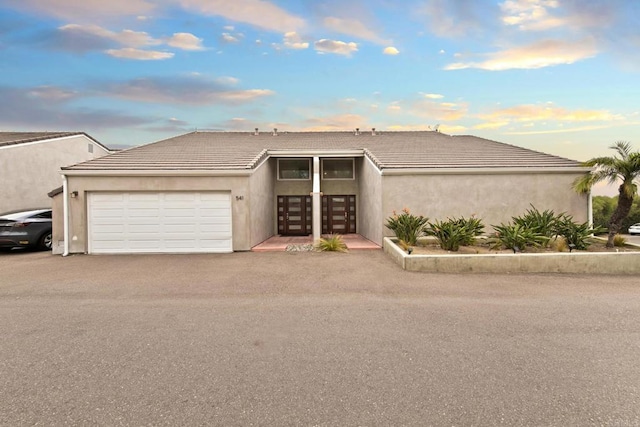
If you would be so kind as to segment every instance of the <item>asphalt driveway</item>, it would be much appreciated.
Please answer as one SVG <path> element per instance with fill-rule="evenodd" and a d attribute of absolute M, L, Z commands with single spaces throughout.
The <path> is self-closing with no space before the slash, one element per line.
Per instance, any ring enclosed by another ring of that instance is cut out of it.
<path fill-rule="evenodd" d="M 0 254 L 0 425 L 563 425 L 640 426 L 640 278 L 629 276 L 501 275 L 437 275 L 402 271 L 379 251 L 355 251 L 348 254 L 314 253 L 239 253 L 228 255 L 98 256 L 60 257 L 41 252 Z"/>

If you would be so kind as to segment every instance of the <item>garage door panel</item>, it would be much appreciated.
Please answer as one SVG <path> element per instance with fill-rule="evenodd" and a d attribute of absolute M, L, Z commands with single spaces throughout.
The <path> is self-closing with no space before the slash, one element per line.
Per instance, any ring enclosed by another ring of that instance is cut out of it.
<path fill-rule="evenodd" d="M 190 253 L 203 252 L 232 252 L 231 204 L 230 193 L 196 192 L 161 192 L 159 193 L 90 193 L 88 205 L 89 223 L 89 252 L 94 253 L 147 253 L 170 252 Z"/>

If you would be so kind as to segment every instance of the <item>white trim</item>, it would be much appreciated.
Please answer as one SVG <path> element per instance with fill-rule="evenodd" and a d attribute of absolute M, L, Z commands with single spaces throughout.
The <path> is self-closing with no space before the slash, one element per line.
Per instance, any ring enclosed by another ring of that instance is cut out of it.
<path fill-rule="evenodd" d="M 355 158 L 346 158 L 340 157 L 342 158 L 322 158 L 321 161 L 321 175 L 320 175 L 322 180 L 331 181 L 351 181 L 355 180 Z M 352 174 L 351 178 L 324 178 L 324 162 L 328 160 L 330 161 L 333 160 L 340 160 L 342 161 L 347 160 L 351 160 L 351 174 Z"/>
<path fill-rule="evenodd" d="M 374 168 L 378 173 L 380 175 L 382 175 L 382 171 L 379 168 L 373 161 L 369 156 L 364 156 L 364 157 Z"/>
<path fill-rule="evenodd" d="M 321 194 L 320 171 L 320 158 L 316 155 L 313 159 L 313 169 L 312 202 L 312 225 L 313 241 L 315 242 L 321 238 L 322 226 Z"/>
<path fill-rule="evenodd" d="M 500 175 L 507 174 L 538 174 L 561 173 L 583 173 L 591 171 L 593 168 L 577 167 L 560 167 L 556 168 L 550 167 L 521 168 L 510 167 L 506 168 L 404 168 L 392 169 L 386 168 L 381 171 L 381 175 L 449 175 L 472 174 Z"/>
<path fill-rule="evenodd" d="M 85 139 L 95 146 L 97 146 L 107 154 L 115 152 L 108 149 L 96 141 L 88 137 L 84 134 L 74 134 L 76 135 L 71 135 L 60 137 L 41 139 L 34 141 L 19 143 L 14 143 L 6 145 L 1 145 L 0 150 L 9 148 L 13 148 L 29 146 L 44 143 L 61 141 L 66 139 L 70 139 L 74 138 L 81 137 Z"/>
<path fill-rule="evenodd" d="M 67 176 L 63 174 L 62 176 L 63 178 L 63 241 L 64 247 L 63 256 L 69 256 L 69 212 L 68 185 Z"/>
<path fill-rule="evenodd" d="M 228 169 L 230 170 L 186 170 L 182 169 L 158 170 L 99 170 L 63 169 L 63 173 L 69 176 L 149 176 L 153 177 L 158 176 L 251 176 L 255 171 L 248 169 L 244 170 Z"/>
<path fill-rule="evenodd" d="M 268 150 L 266 155 L 273 157 L 293 157 L 295 158 L 304 157 L 360 157 L 364 156 L 364 150 L 330 150 L 326 149 L 318 150 L 281 150 Z"/>

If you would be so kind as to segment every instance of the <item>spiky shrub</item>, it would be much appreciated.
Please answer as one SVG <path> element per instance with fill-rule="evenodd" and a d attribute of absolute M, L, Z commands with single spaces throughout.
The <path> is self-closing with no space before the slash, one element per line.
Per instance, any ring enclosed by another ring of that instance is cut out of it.
<path fill-rule="evenodd" d="M 578 223 L 574 221 L 572 216 L 568 215 L 563 215 L 558 224 L 557 229 L 557 234 L 565 239 L 568 245 L 571 249 L 586 250 L 590 244 L 589 239 L 594 233 L 598 233 L 601 229 L 599 227 L 591 228 L 587 222 L 583 223 Z"/>
<path fill-rule="evenodd" d="M 465 246 L 472 245 L 475 241 L 475 237 L 481 235 L 484 229 L 484 225 L 482 224 L 481 220 L 473 217 L 469 218 L 460 217 L 462 218 L 455 218 L 442 221 L 429 222 L 425 230 L 425 234 L 435 237 L 438 243 L 442 249 L 450 251 L 458 251 L 460 246 Z"/>
<path fill-rule="evenodd" d="M 507 223 L 509 224 L 502 224 L 498 226 L 494 225 L 492 226 L 496 232 L 494 239 L 493 249 L 503 247 L 507 249 L 511 249 L 514 253 L 525 250 L 528 247 L 539 247 L 547 244 L 549 238 L 541 234 L 519 224 Z"/>
<path fill-rule="evenodd" d="M 476 237 L 481 236 L 484 232 L 484 226 L 481 219 L 472 216 L 468 218 L 461 217 L 449 220 L 459 227 L 465 231 L 466 237 L 461 243 L 461 246 L 467 246 L 475 244 Z"/>
<path fill-rule="evenodd" d="M 617 234 L 614 238 L 613 243 L 615 247 L 622 247 L 626 245 L 627 239 L 621 235 Z"/>
<path fill-rule="evenodd" d="M 419 237 L 423 234 L 428 218 L 411 214 L 407 208 L 404 208 L 400 214 L 398 214 L 394 211 L 392 216 L 387 219 L 385 226 L 394 232 L 395 236 L 400 240 L 404 240 L 408 245 L 416 245 L 418 237 Z"/>
<path fill-rule="evenodd" d="M 337 234 L 333 234 L 324 238 L 320 238 L 316 244 L 316 249 L 320 251 L 343 252 L 347 252 L 347 247 L 343 240 L 341 235 Z"/>
<path fill-rule="evenodd" d="M 523 215 L 516 217 L 512 217 L 513 223 L 519 225 L 524 228 L 546 237 L 550 239 L 557 235 L 557 228 L 563 214 L 557 215 L 551 210 L 546 210 L 541 212 L 531 204 L 531 208 L 526 211 Z"/>

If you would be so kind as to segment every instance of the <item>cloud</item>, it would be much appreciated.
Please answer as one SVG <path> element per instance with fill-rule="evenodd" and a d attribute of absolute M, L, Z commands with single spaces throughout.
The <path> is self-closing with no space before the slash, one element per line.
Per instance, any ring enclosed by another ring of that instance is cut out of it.
<path fill-rule="evenodd" d="M 499 109 L 489 114 L 479 115 L 479 118 L 489 121 L 489 123 L 516 122 L 529 122 L 546 121 L 569 122 L 608 121 L 620 120 L 624 118 L 620 115 L 616 115 L 606 110 L 570 110 L 552 105 L 524 104 L 506 108 Z"/>
<path fill-rule="evenodd" d="M 341 114 L 323 117 L 316 117 L 305 120 L 302 130 L 305 131 L 324 131 L 352 129 L 358 128 L 363 129 L 368 129 L 367 120 L 362 115 L 346 113 L 348 114 Z"/>
<path fill-rule="evenodd" d="M 227 32 L 221 34 L 221 39 L 224 43 L 233 44 L 238 43 L 240 42 L 239 38 L 236 37 L 229 33 L 225 33 Z"/>
<path fill-rule="evenodd" d="M 288 32 L 284 34 L 283 41 L 283 46 L 288 49 L 292 49 L 296 50 L 307 49 L 309 46 L 309 42 L 303 41 L 301 37 L 295 32 Z"/>
<path fill-rule="evenodd" d="M 320 40 L 315 42 L 314 45 L 315 50 L 322 53 L 330 53 L 337 54 L 345 56 L 351 56 L 352 53 L 358 51 L 358 45 L 353 42 L 349 42 L 337 41 L 325 39 Z"/>
<path fill-rule="evenodd" d="M 566 20 L 549 14 L 549 9 L 556 9 L 560 6 L 557 0 L 508 0 L 500 4 L 500 9 L 503 11 L 502 22 L 509 26 L 516 26 L 522 30 L 526 30 L 543 31 L 567 25 Z"/>
<path fill-rule="evenodd" d="M 32 89 L 26 93 L 28 97 L 41 99 L 42 101 L 49 102 L 61 102 L 70 100 L 77 97 L 78 94 L 77 91 L 63 88 L 55 86 L 40 86 Z"/>
<path fill-rule="evenodd" d="M 185 132 L 189 130 L 189 123 L 185 121 L 172 117 L 164 120 L 158 125 L 152 126 L 145 129 L 147 130 L 157 132 L 163 132 L 175 134 Z"/>
<path fill-rule="evenodd" d="M 476 33 L 482 34 L 496 25 L 496 17 L 501 13 L 495 2 L 491 1 L 467 0 L 426 0 L 422 6 L 417 10 L 417 16 L 422 16 L 427 22 L 428 29 L 437 36 L 448 38 L 454 38 Z"/>
<path fill-rule="evenodd" d="M 174 33 L 171 37 L 166 40 L 166 44 L 172 47 L 184 50 L 193 51 L 203 50 L 205 49 L 202 45 L 203 40 L 190 33 Z"/>
<path fill-rule="evenodd" d="M 394 46 L 389 46 L 384 49 L 383 52 L 386 55 L 397 55 L 400 53 L 397 48 L 393 47 Z"/>
<path fill-rule="evenodd" d="M 145 50 L 138 49 L 132 48 L 123 48 L 119 49 L 109 49 L 104 52 L 111 56 L 122 59 L 139 60 L 163 60 L 172 58 L 174 55 L 174 53 L 168 52 Z"/>
<path fill-rule="evenodd" d="M 140 102 L 197 105 L 211 105 L 215 104 L 232 105 L 250 102 L 274 94 L 273 90 L 263 89 L 236 89 L 230 86 L 227 82 L 198 75 L 184 75 L 176 77 L 153 77 L 139 78 L 117 83 L 110 83 L 99 85 L 96 89 L 109 96 Z"/>
<path fill-rule="evenodd" d="M 131 47 L 138 47 L 162 44 L 160 40 L 155 39 L 145 32 L 139 32 L 125 29 L 119 32 L 115 32 L 94 24 L 88 25 L 68 24 L 57 28 L 60 32 L 68 34 L 72 37 L 93 37 L 106 39 L 124 46 Z"/>
<path fill-rule="evenodd" d="M 409 114 L 431 120 L 442 121 L 456 121 L 466 116 L 468 111 L 468 105 L 465 103 L 455 104 L 457 103 L 444 103 L 438 102 L 433 99 L 424 98 L 413 101 L 408 101 L 409 107 L 407 110 Z"/>
<path fill-rule="evenodd" d="M 593 40 L 584 39 L 577 42 L 554 40 L 545 40 L 536 42 L 527 46 L 517 47 L 493 53 L 482 55 L 488 59 L 482 61 L 460 62 L 449 64 L 443 69 L 448 70 L 457 70 L 471 68 L 475 68 L 493 71 L 499 71 L 511 69 L 534 69 L 564 64 L 569 64 L 595 56 L 598 51 Z"/>
<path fill-rule="evenodd" d="M 389 40 L 386 40 L 381 37 L 375 32 L 367 27 L 362 21 L 351 18 L 346 19 L 334 17 L 326 17 L 323 21 L 323 26 L 332 31 L 375 43 L 383 45 L 389 43 Z"/>
<path fill-rule="evenodd" d="M 425 93 L 427 94 L 423 94 L 425 98 L 430 99 L 440 99 L 444 97 L 443 95 L 439 94 L 429 93 Z"/>
<path fill-rule="evenodd" d="M 129 115 L 116 111 L 84 107 L 79 108 L 68 105 L 68 101 L 76 97 L 77 93 L 69 89 L 53 86 L 30 88 L 12 88 L 0 86 L 0 97 L 3 101 L 0 105 L 0 128 L 23 129 L 32 131 L 41 130 L 76 130 L 107 129 L 115 127 L 128 127 L 151 123 L 152 120 L 144 117 Z"/>
<path fill-rule="evenodd" d="M 108 21 L 120 18 L 124 16 L 138 16 L 151 14 L 158 6 L 157 1 L 139 0 L 48 0 L 44 1 L 40 0 L 5 0 L 2 7 L 7 7 L 34 15 L 54 17 L 63 21 L 70 22 L 78 22 L 82 23 Z"/>
<path fill-rule="evenodd" d="M 304 28 L 306 24 L 305 20 L 295 15 L 290 13 L 269 1 L 261 0 L 180 0 L 181 5 L 188 9 L 192 9 L 207 15 L 221 16 L 232 21 L 240 22 L 271 31 L 285 33 L 283 32 L 294 31 Z"/>

